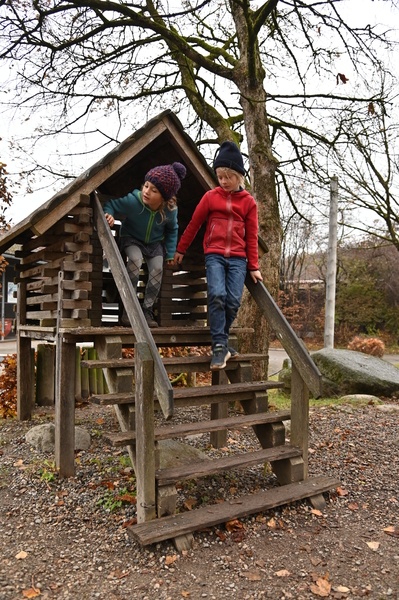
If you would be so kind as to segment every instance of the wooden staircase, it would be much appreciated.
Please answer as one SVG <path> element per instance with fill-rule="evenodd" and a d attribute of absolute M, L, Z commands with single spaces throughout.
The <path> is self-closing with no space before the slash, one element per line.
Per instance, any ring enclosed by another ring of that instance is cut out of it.
<path fill-rule="evenodd" d="M 145 343 L 135 345 L 135 358 L 122 358 L 123 336 L 102 337 L 98 360 L 83 360 L 82 366 L 88 368 L 103 368 L 110 393 L 91 396 L 91 401 L 98 404 L 114 406 L 121 429 L 121 433 L 111 433 L 106 437 L 115 446 L 127 448 L 136 472 L 138 497 L 137 524 L 129 527 L 128 532 L 143 545 L 173 538 L 178 549 L 188 548 L 192 542 L 192 533 L 197 530 L 308 497 L 321 498 L 320 494 L 338 485 L 338 481 L 323 477 L 306 479 L 302 448 L 286 443 L 284 422 L 291 419 L 291 410 L 269 411 L 267 391 L 283 386 L 277 381 L 252 381 L 252 362 L 265 359 L 265 355 L 247 354 L 229 360 L 224 371 L 212 372 L 212 384 L 195 387 L 173 387 L 173 417 L 162 420 L 162 408 L 155 393 L 151 376 L 153 370 L 152 357 Z M 244 469 L 269 463 L 282 485 L 252 496 L 232 499 L 216 506 L 208 506 L 176 515 L 177 484 L 183 481 L 219 474 L 234 469 Z M 170 439 L 182 441 L 187 437 L 210 433 L 207 439 L 217 449 L 227 444 L 227 431 L 252 428 L 259 441 L 260 449 L 211 459 L 200 459 L 160 468 L 161 441 Z M 161 360 L 167 373 L 210 373 L 210 356 L 178 356 Z M 196 409 L 208 406 L 209 419 L 179 422 L 179 411 L 189 407 Z M 164 338 L 163 327 L 152 331 L 155 342 Z M 174 343 L 179 344 L 179 330 L 174 327 Z M 187 328 L 183 328 L 182 335 L 187 336 Z M 233 404 L 237 410 L 228 410 Z M 192 328 L 193 339 L 196 330 Z"/>

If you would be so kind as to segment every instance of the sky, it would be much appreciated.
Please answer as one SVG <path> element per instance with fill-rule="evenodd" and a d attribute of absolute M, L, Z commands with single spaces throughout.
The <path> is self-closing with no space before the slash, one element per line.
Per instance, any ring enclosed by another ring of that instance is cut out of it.
<path fill-rule="evenodd" d="M 52 184 L 51 176 L 38 180 L 31 177 L 28 181 L 19 182 L 15 174 L 19 173 L 22 158 L 25 166 L 31 162 L 30 149 L 24 156 L 21 152 L 16 150 L 15 141 L 17 140 L 21 146 L 27 148 L 29 139 L 33 134 L 34 130 L 42 124 L 39 115 L 34 119 L 29 119 L 21 112 L 13 112 L 4 113 L 0 108 L 0 160 L 7 164 L 9 189 L 13 196 L 13 203 L 7 214 L 14 224 L 22 220 L 44 203 L 55 193 L 62 189 L 68 182 Z M 41 164 L 55 167 L 58 163 L 59 155 L 67 150 L 69 157 L 63 157 L 63 167 L 78 176 L 105 154 L 112 149 L 113 145 L 95 154 L 85 157 L 81 153 L 87 146 L 85 136 L 81 136 L 73 142 L 69 141 L 66 149 L 64 145 L 65 140 L 49 138 L 35 145 L 32 152 Z M 386 3 L 382 3 L 378 0 L 347 0 L 348 21 L 352 19 L 358 23 L 360 17 L 366 23 L 392 23 L 392 14 Z M 4 63 L 0 63 L 0 101 L 9 98 L 13 90 L 13 74 Z M 98 122 L 90 121 L 90 129 L 97 127 L 112 136 L 113 130 L 113 124 L 107 119 L 98 115 Z M 352 67 L 343 61 L 339 72 L 343 72 L 349 79 L 349 86 L 355 85 L 355 78 L 351 77 Z M 118 139 L 122 140 L 133 132 L 127 126 Z M 28 194 L 26 189 L 28 184 L 32 191 Z"/>

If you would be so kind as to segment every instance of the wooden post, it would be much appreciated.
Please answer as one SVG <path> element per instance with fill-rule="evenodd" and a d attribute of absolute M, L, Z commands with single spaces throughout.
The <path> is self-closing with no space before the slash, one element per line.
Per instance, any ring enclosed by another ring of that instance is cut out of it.
<path fill-rule="evenodd" d="M 17 306 L 17 420 L 31 420 L 32 410 L 34 404 L 34 395 L 33 391 L 34 387 L 32 377 L 33 370 L 31 346 L 31 339 L 22 337 L 19 331 L 19 324 L 25 324 L 26 318 L 26 283 L 18 283 Z"/>
<path fill-rule="evenodd" d="M 37 349 L 36 374 L 36 403 L 40 406 L 51 406 L 54 404 L 55 396 L 55 346 L 52 344 L 38 344 Z"/>
<path fill-rule="evenodd" d="M 301 449 L 304 466 L 304 478 L 308 477 L 308 447 L 309 425 L 309 391 L 306 385 L 294 364 L 292 365 L 291 388 L 291 432 L 290 437 L 292 445 Z"/>
<path fill-rule="evenodd" d="M 59 470 L 60 477 L 67 477 L 74 476 L 75 472 L 75 463 L 74 459 L 75 443 L 75 375 L 76 353 L 76 344 L 64 340 L 62 331 L 60 331 L 60 324 L 62 317 L 62 291 L 63 273 L 61 270 L 59 274 L 57 319 L 56 350 L 56 372 L 55 395 L 55 459 L 56 465 Z"/>
<path fill-rule="evenodd" d="M 89 393 L 90 395 L 95 394 L 97 394 L 97 376 L 96 369 L 89 369 Z M 95 348 L 91 347 L 87 349 L 88 360 L 95 360 L 97 357 L 97 352 Z"/>
<path fill-rule="evenodd" d="M 145 342 L 135 344 L 135 371 L 136 389 L 135 393 L 136 415 L 136 468 L 137 490 L 137 522 L 139 523 L 155 519 L 156 515 L 155 455 L 154 416 L 154 362 L 149 347 Z"/>
<path fill-rule="evenodd" d="M 81 377 L 81 398 L 86 400 L 89 396 L 89 369 L 85 367 L 80 367 Z M 88 349 L 86 348 L 83 352 L 83 358 L 86 359 L 88 358 Z"/>
<path fill-rule="evenodd" d="M 75 400 L 82 400 L 82 384 L 81 361 L 81 348 L 78 346 L 76 346 L 75 351 Z"/>
<path fill-rule="evenodd" d="M 215 448 L 221 448 L 227 445 L 227 430 L 221 430 L 219 431 L 215 431 L 210 433 L 210 441 L 211 445 Z M 224 402 L 222 403 L 217 403 L 211 404 L 211 420 L 226 418 L 228 415 L 228 402 Z M 212 371 L 212 385 L 222 385 L 227 383 L 228 381 L 225 371 Z"/>

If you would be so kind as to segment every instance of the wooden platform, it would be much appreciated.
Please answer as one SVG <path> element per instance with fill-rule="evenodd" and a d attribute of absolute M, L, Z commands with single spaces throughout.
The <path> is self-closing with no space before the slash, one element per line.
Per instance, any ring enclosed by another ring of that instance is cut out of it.
<path fill-rule="evenodd" d="M 197 531 L 205 527 L 213 526 L 261 512 L 269 510 L 278 506 L 307 498 L 333 489 L 339 485 L 339 480 L 321 476 L 271 489 L 267 491 L 244 496 L 230 501 L 193 510 L 178 514 L 160 518 L 128 527 L 128 534 L 144 546 Z"/>

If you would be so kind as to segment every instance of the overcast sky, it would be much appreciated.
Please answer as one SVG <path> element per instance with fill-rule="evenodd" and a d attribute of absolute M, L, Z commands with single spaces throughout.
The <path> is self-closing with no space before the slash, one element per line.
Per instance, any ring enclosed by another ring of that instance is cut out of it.
<path fill-rule="evenodd" d="M 41 125 L 39 115 L 33 120 L 25 120 L 23 113 L 5 113 L 1 110 L 0 115 L 1 122 L 0 129 L 0 160 L 6 163 L 10 174 L 9 190 L 13 195 L 13 204 L 7 213 L 14 223 L 21 221 L 58 191 L 66 184 L 49 185 L 53 181 L 50 176 L 41 180 L 30 179 L 29 183 L 33 193 L 26 193 L 26 182 L 19 183 L 16 175 L 20 170 L 21 160 L 26 164 L 30 164 L 31 159 L 28 141 L 36 127 Z M 86 145 L 86 139 L 82 136 L 73 142 L 69 141 L 67 149 L 61 138 L 51 139 L 37 143 L 33 150 L 33 154 L 41 164 L 55 167 L 59 164 L 58 155 L 64 155 L 68 150 L 69 158 L 63 158 L 63 164 L 65 168 L 77 176 L 93 164 L 103 155 L 112 149 L 112 145 L 105 150 L 86 158 L 81 154 Z M 358 25 L 382 23 L 392 27 L 392 13 L 387 3 L 383 3 L 378 0 L 349 0 L 346 4 L 349 22 L 354 22 Z M 12 83 L 13 75 L 7 68 L 4 63 L 0 63 L 0 102 L 9 99 L 12 94 Z M 90 119 L 90 130 L 97 126 L 111 135 L 113 127 L 109 117 L 105 118 L 98 115 L 99 123 L 94 123 Z M 339 72 L 343 72 L 349 79 L 348 87 L 357 84 L 351 66 L 342 61 Z M 13 146 L 13 140 L 17 140 L 26 150 L 27 154 L 23 155 Z M 120 141 L 132 133 L 128 126 L 121 136 Z M 59 144 L 63 145 L 60 152 Z"/>

